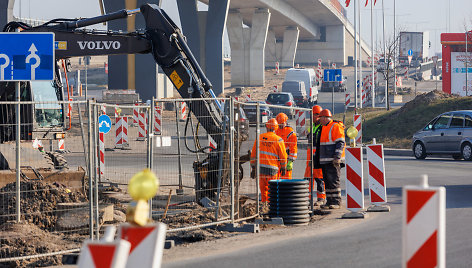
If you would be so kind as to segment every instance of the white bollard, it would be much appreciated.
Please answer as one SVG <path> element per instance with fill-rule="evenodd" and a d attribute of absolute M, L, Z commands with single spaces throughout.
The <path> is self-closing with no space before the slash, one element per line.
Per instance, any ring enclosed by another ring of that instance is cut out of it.
<path fill-rule="evenodd" d="M 442 268 L 446 267 L 445 262 L 445 187 L 429 187 L 427 181 L 427 176 L 423 174 L 421 185 L 417 186 L 408 185 L 403 187 L 403 231 L 402 240 L 403 244 L 402 251 L 402 267 L 435 267 Z"/>

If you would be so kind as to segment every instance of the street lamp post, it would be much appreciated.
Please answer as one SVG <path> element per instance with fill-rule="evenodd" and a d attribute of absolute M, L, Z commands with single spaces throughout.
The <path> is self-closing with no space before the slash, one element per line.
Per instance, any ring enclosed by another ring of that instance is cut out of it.
<path fill-rule="evenodd" d="M 466 43 L 465 41 L 466 46 L 465 51 L 465 83 L 466 87 L 465 88 L 466 96 L 468 96 L 468 35 L 469 33 L 470 32 L 466 31 L 465 35 Z"/>

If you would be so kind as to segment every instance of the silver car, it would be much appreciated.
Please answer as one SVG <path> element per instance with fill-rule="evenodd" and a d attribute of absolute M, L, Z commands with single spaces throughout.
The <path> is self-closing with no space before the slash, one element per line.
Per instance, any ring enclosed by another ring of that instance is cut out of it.
<path fill-rule="evenodd" d="M 438 154 L 450 154 L 455 160 L 464 159 L 470 161 L 472 160 L 472 110 L 463 110 L 459 111 L 453 111 L 444 113 L 436 117 L 421 130 L 417 132 L 413 135 L 413 145 L 412 147 L 414 155 L 417 159 L 424 159 L 427 155 Z"/>

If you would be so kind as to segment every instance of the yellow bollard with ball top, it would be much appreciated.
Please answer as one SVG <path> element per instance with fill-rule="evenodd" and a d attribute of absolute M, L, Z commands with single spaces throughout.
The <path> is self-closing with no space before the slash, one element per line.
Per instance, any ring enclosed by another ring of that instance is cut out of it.
<path fill-rule="evenodd" d="M 358 130 L 353 126 L 351 126 L 347 129 L 346 134 L 350 140 L 350 147 L 356 147 L 356 145 L 355 138 L 356 138 L 358 134 Z"/>
<path fill-rule="evenodd" d="M 159 187 L 159 181 L 155 174 L 149 169 L 144 169 L 143 171 L 139 172 L 132 177 L 129 183 L 128 187 L 128 191 L 133 200 L 129 205 L 126 214 L 126 218 L 127 222 L 141 226 L 145 225 L 150 221 L 149 216 L 149 207 L 148 200 L 155 196 Z"/>

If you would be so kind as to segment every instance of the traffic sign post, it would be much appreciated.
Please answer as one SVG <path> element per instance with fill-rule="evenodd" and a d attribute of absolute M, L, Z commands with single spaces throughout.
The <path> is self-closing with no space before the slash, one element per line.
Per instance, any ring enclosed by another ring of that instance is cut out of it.
<path fill-rule="evenodd" d="M 0 33 L 0 81 L 18 81 L 15 83 L 16 99 L 16 167 L 16 216 L 17 222 L 20 222 L 21 215 L 20 214 L 20 133 L 21 129 L 20 110 L 20 81 L 41 80 L 54 80 L 54 33 L 28 33 L 12 32 L 10 33 Z"/>
<path fill-rule="evenodd" d="M 324 72 L 324 77 L 323 75 L 324 82 L 341 82 L 342 80 L 342 70 L 340 69 L 325 69 Z M 332 112 L 334 115 L 334 85 L 332 88 Z"/>
<path fill-rule="evenodd" d="M 408 60 L 410 66 L 412 59 L 413 55 L 413 51 L 411 50 L 412 49 L 408 50 Z"/>

